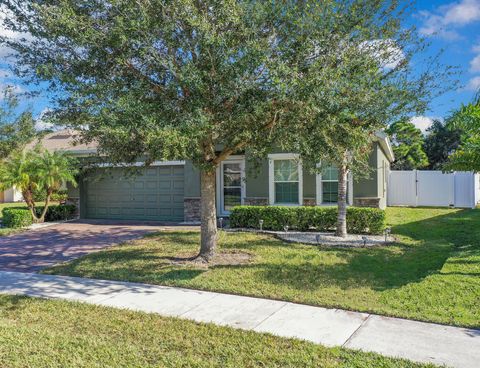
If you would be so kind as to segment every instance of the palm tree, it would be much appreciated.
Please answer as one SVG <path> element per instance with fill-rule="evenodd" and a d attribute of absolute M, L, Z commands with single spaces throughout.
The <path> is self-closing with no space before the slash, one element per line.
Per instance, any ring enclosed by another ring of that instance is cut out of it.
<path fill-rule="evenodd" d="M 31 212 L 34 222 L 44 222 L 45 218 L 51 199 L 51 195 L 60 189 L 63 184 L 67 183 L 71 183 L 76 186 L 75 176 L 77 173 L 73 159 L 64 153 L 58 152 L 50 152 L 37 147 L 33 150 L 25 152 L 17 151 L 12 154 L 0 164 L 0 189 L 4 190 L 14 187 L 21 191 L 23 198 Z M 39 218 L 37 215 L 33 194 L 36 189 L 44 190 L 46 194 L 45 201 L 45 205 Z"/>
<path fill-rule="evenodd" d="M 76 186 L 77 184 L 75 178 L 77 171 L 74 165 L 72 158 L 64 153 L 60 152 L 50 152 L 46 150 L 36 155 L 33 163 L 35 167 L 35 175 L 37 179 L 37 183 L 39 187 L 44 189 L 46 194 L 44 208 L 37 222 L 44 222 L 52 194 L 58 191 L 64 183 L 70 183 Z"/>
<path fill-rule="evenodd" d="M 0 165 L 0 189 L 3 190 L 9 189 L 14 187 L 22 193 L 23 198 L 31 212 L 33 219 L 37 219 L 33 194 L 34 190 L 37 189 L 38 185 L 35 174 L 35 168 L 33 164 L 35 154 L 33 151 L 25 152 L 19 151 L 15 151 L 5 160 Z"/>

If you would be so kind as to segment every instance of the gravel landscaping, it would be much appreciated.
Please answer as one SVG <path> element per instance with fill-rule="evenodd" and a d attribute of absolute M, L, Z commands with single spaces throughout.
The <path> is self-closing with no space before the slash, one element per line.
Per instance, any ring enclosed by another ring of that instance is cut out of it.
<path fill-rule="evenodd" d="M 382 246 L 394 243 L 396 239 L 390 235 L 385 239 L 385 235 L 374 235 L 348 234 L 345 238 L 338 237 L 332 232 L 321 232 L 275 231 L 262 231 L 250 229 L 229 229 L 226 231 L 234 231 L 251 232 L 267 234 L 271 234 L 280 239 L 288 242 L 306 244 L 311 244 L 329 247 L 369 247 Z"/>

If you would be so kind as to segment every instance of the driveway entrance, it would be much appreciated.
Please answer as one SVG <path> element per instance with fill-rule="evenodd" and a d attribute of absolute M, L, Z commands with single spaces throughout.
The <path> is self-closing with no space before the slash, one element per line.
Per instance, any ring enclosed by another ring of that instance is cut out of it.
<path fill-rule="evenodd" d="M 171 229 L 192 229 L 196 227 L 177 226 L 173 224 L 153 222 L 112 221 L 98 220 L 82 220 L 59 224 L 0 238 L 0 271 L 36 272 L 43 268 L 83 256 L 92 252 L 98 251 L 112 245 L 139 238 L 148 233 Z"/>

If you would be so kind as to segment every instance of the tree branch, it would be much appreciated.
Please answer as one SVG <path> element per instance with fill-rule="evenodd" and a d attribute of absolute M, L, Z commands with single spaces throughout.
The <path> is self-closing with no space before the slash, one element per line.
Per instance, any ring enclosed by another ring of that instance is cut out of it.
<path fill-rule="evenodd" d="M 236 144 L 231 147 L 224 148 L 221 153 L 217 156 L 215 158 L 212 162 L 215 165 L 217 165 L 224 160 L 234 153 L 243 148 L 248 142 L 247 141 L 243 141 Z M 278 110 L 276 111 L 275 111 L 274 115 L 271 121 L 270 121 L 262 127 L 259 129 L 264 130 L 268 130 L 273 128 L 275 124 L 278 120 L 278 118 L 280 111 Z"/>

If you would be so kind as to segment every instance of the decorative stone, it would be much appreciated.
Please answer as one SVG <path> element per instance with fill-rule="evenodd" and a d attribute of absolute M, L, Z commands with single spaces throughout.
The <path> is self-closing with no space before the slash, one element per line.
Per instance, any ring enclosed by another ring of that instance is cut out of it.
<path fill-rule="evenodd" d="M 187 222 L 195 222 L 200 221 L 201 216 L 200 213 L 201 201 L 200 197 L 188 197 L 184 198 L 184 221 Z"/>
<path fill-rule="evenodd" d="M 316 205 L 316 201 L 315 198 L 304 198 L 303 203 L 304 206 L 314 206 Z"/>
<path fill-rule="evenodd" d="M 353 202 L 354 206 L 361 207 L 380 208 L 380 198 L 376 197 L 356 197 Z"/>

